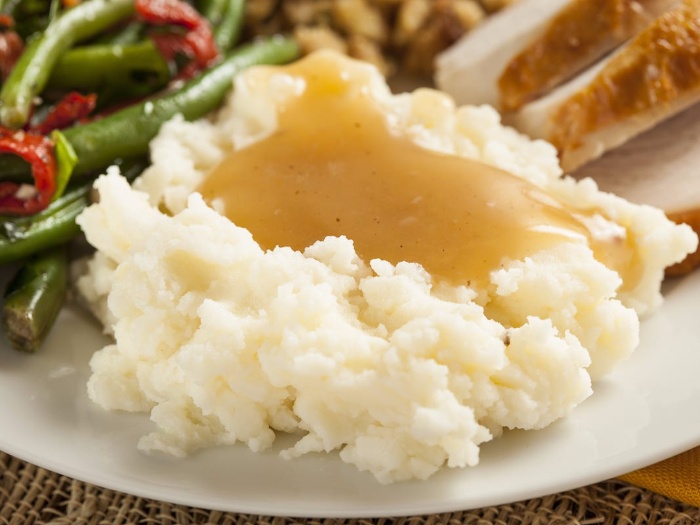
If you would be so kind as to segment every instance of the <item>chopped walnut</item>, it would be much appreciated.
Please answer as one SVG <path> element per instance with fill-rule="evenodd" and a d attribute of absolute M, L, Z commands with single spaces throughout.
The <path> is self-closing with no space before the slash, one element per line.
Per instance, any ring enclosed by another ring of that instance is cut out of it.
<path fill-rule="evenodd" d="M 393 43 L 397 46 L 403 47 L 414 37 L 427 21 L 431 11 L 431 0 L 405 0 L 399 5 L 393 36 Z"/>
<path fill-rule="evenodd" d="M 435 56 L 481 22 L 487 15 L 519 0 L 255 0 L 247 3 L 245 28 L 248 36 L 285 32 L 292 33 L 298 41 L 304 53 L 327 48 L 334 49 L 375 64 L 387 77 L 397 73 L 425 76 L 431 75 Z"/>
<path fill-rule="evenodd" d="M 395 66 L 383 55 L 380 47 L 377 42 L 372 41 L 372 40 L 361 35 L 352 35 L 348 42 L 349 55 L 355 58 L 363 60 L 373 64 L 388 78 L 395 71 Z"/>
<path fill-rule="evenodd" d="M 333 11 L 334 20 L 338 27 L 346 34 L 352 36 L 362 36 L 373 42 L 382 43 L 387 41 L 389 32 L 385 21 L 380 11 L 377 7 L 372 5 L 366 0 L 336 0 L 333 5 Z"/>
<path fill-rule="evenodd" d="M 255 23 L 262 22 L 272 15 L 276 8 L 277 0 L 254 0 L 256 1 L 246 3 L 246 15 L 247 19 Z"/>
<path fill-rule="evenodd" d="M 453 10 L 461 25 L 464 29 L 468 30 L 473 28 L 481 22 L 487 15 L 480 3 L 474 0 L 456 0 L 453 4 Z"/>
<path fill-rule="evenodd" d="M 433 18 L 407 45 L 403 54 L 402 61 L 402 69 L 410 74 L 427 76 L 431 74 L 433 66 L 433 60 L 435 56 L 451 42 L 456 38 L 447 38 L 449 31 L 445 30 L 448 25 L 445 20 L 441 20 L 438 18 Z"/>
<path fill-rule="evenodd" d="M 301 25 L 304 26 L 321 24 L 325 26 L 329 25 L 330 19 L 329 15 L 332 4 L 332 0 L 290 0 L 282 3 L 282 7 L 286 19 L 296 28 Z"/>
<path fill-rule="evenodd" d="M 343 38 L 328 27 L 313 27 L 299 26 L 294 31 L 294 36 L 302 50 L 303 54 L 308 54 L 314 51 L 322 49 L 329 49 L 348 54 L 348 46 L 346 42 Z"/>

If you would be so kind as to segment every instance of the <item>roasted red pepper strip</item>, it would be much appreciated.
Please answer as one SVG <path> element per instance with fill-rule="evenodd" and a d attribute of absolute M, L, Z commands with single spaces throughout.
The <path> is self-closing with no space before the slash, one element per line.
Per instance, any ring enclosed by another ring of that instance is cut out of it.
<path fill-rule="evenodd" d="M 23 42 L 20 36 L 15 32 L 10 29 L 0 33 L 0 77 L 4 81 L 13 69 L 24 48 Z"/>
<path fill-rule="evenodd" d="M 53 150 L 54 146 L 53 142 L 47 137 L 27 132 L 0 128 L 0 152 L 14 154 L 24 159 L 31 165 L 34 182 L 34 193 L 26 198 L 17 194 L 23 185 L 8 181 L 0 182 L 0 214 L 29 215 L 36 213 L 44 209 L 50 202 L 56 189 L 56 182 L 55 178 L 56 166 Z"/>
<path fill-rule="evenodd" d="M 194 29 L 200 25 L 203 19 L 201 15 L 191 6 L 179 0 L 136 0 L 135 8 L 137 12 L 146 22 L 159 25 L 163 24 L 178 25 L 190 30 Z"/>
<path fill-rule="evenodd" d="M 173 34 L 161 35 L 153 34 L 151 37 L 161 53 L 166 60 L 172 60 L 177 53 L 182 53 L 191 58 L 192 62 L 181 72 L 181 77 L 191 76 L 196 71 L 207 67 L 219 57 L 219 53 L 215 43 L 211 28 L 207 20 L 188 4 L 180 0 L 136 0 L 136 11 L 142 19 L 151 24 L 158 25 L 176 25 L 184 28 L 188 31 L 183 35 Z"/>
<path fill-rule="evenodd" d="M 18 131 L 0 127 L 0 152 L 14 154 L 24 159 L 30 164 L 34 181 L 34 189 L 28 189 L 25 185 L 10 181 L 0 181 L 0 214 L 23 215 L 31 215 L 45 209 L 51 201 L 56 190 L 56 163 L 53 143 L 46 135 L 55 129 L 61 129 L 69 126 L 88 115 L 95 107 L 96 99 L 95 95 L 84 96 L 78 93 L 68 93 L 51 111 L 43 122 L 29 131 Z M 14 20 L 8 15 L 0 14 L 0 26 L 8 28 L 0 34 L 0 75 L 4 80 L 13 68 L 24 47 L 22 40 L 15 32 L 9 29 L 14 26 Z M 25 187 L 27 192 L 23 195 Z"/>
<path fill-rule="evenodd" d="M 0 28 L 3 30 L 0 33 L 0 78 L 4 81 L 10 73 L 22 52 L 24 48 L 24 44 L 21 38 L 16 32 L 11 29 L 14 25 L 14 20 L 10 15 L 4 14 L 0 14 Z"/>
<path fill-rule="evenodd" d="M 70 92 L 61 99 L 51 110 L 43 122 L 31 128 L 32 132 L 47 135 L 52 131 L 58 129 L 63 129 L 72 125 L 88 116 L 95 108 L 97 98 L 95 94 L 83 95 L 77 92 Z"/>
<path fill-rule="evenodd" d="M 23 215 L 31 215 L 44 209 L 51 201 L 56 189 L 56 165 L 53 142 L 45 136 L 54 130 L 68 127 L 87 116 L 95 108 L 96 96 L 92 94 L 86 96 L 72 91 L 59 101 L 52 109 L 44 121 L 29 131 L 17 131 L 0 127 L 0 152 L 16 154 L 31 164 L 34 181 L 34 192 L 27 198 L 17 194 L 22 185 L 11 181 L 0 182 L 0 214 Z"/>

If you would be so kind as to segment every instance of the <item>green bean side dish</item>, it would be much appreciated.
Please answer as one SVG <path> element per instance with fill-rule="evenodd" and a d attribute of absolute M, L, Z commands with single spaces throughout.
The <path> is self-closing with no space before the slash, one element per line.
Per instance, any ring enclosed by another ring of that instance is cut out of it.
<path fill-rule="evenodd" d="M 256 64 L 283 64 L 298 57 L 298 47 L 291 39 L 280 36 L 239 45 L 245 2 L 241 0 L 0 0 L 0 37 L 6 42 L 0 55 L 0 252 L 0 264 L 19 267 L 5 291 L 2 309 L 2 324 L 5 336 L 14 348 L 29 352 L 37 351 L 65 301 L 69 266 L 67 244 L 80 233 L 75 219 L 89 203 L 92 181 L 110 165 L 119 164 L 125 177 L 134 178 L 148 165 L 149 143 L 163 123 L 180 113 L 187 120 L 201 118 L 221 105 L 236 73 Z"/>

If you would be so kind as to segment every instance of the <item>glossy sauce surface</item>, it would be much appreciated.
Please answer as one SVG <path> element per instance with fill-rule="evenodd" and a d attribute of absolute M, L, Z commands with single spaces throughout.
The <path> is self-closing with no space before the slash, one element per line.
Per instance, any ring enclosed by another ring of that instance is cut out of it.
<path fill-rule="evenodd" d="M 207 200 L 222 199 L 226 215 L 235 223 L 250 230 L 261 247 L 290 246 L 298 251 L 325 237 L 344 235 L 353 240 L 358 254 L 366 261 L 379 257 L 395 264 L 401 261 L 419 262 L 434 276 L 454 283 L 485 282 L 491 270 L 498 269 L 504 258 L 520 259 L 570 238 L 577 242 L 593 242 L 585 222 L 537 187 L 506 172 L 474 160 L 428 151 L 392 129 L 384 113 L 366 92 L 366 87 L 327 57 L 311 57 L 286 67 L 286 73 L 304 80 L 305 90 L 279 108 L 277 130 L 265 139 L 228 155 L 198 189 Z M 622 237 L 601 244 L 600 250 L 623 266 L 631 253 Z"/>

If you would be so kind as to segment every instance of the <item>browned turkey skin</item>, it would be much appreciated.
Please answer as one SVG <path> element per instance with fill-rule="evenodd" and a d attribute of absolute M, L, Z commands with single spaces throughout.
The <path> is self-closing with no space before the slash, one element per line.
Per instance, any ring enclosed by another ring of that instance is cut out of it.
<path fill-rule="evenodd" d="M 674 4 L 676 0 L 574 0 L 564 7 L 547 25 L 544 31 L 510 61 L 499 78 L 498 83 L 502 110 L 507 111 L 517 110 L 525 104 L 543 94 L 583 69 L 594 61 L 642 30 L 656 17 Z"/>

